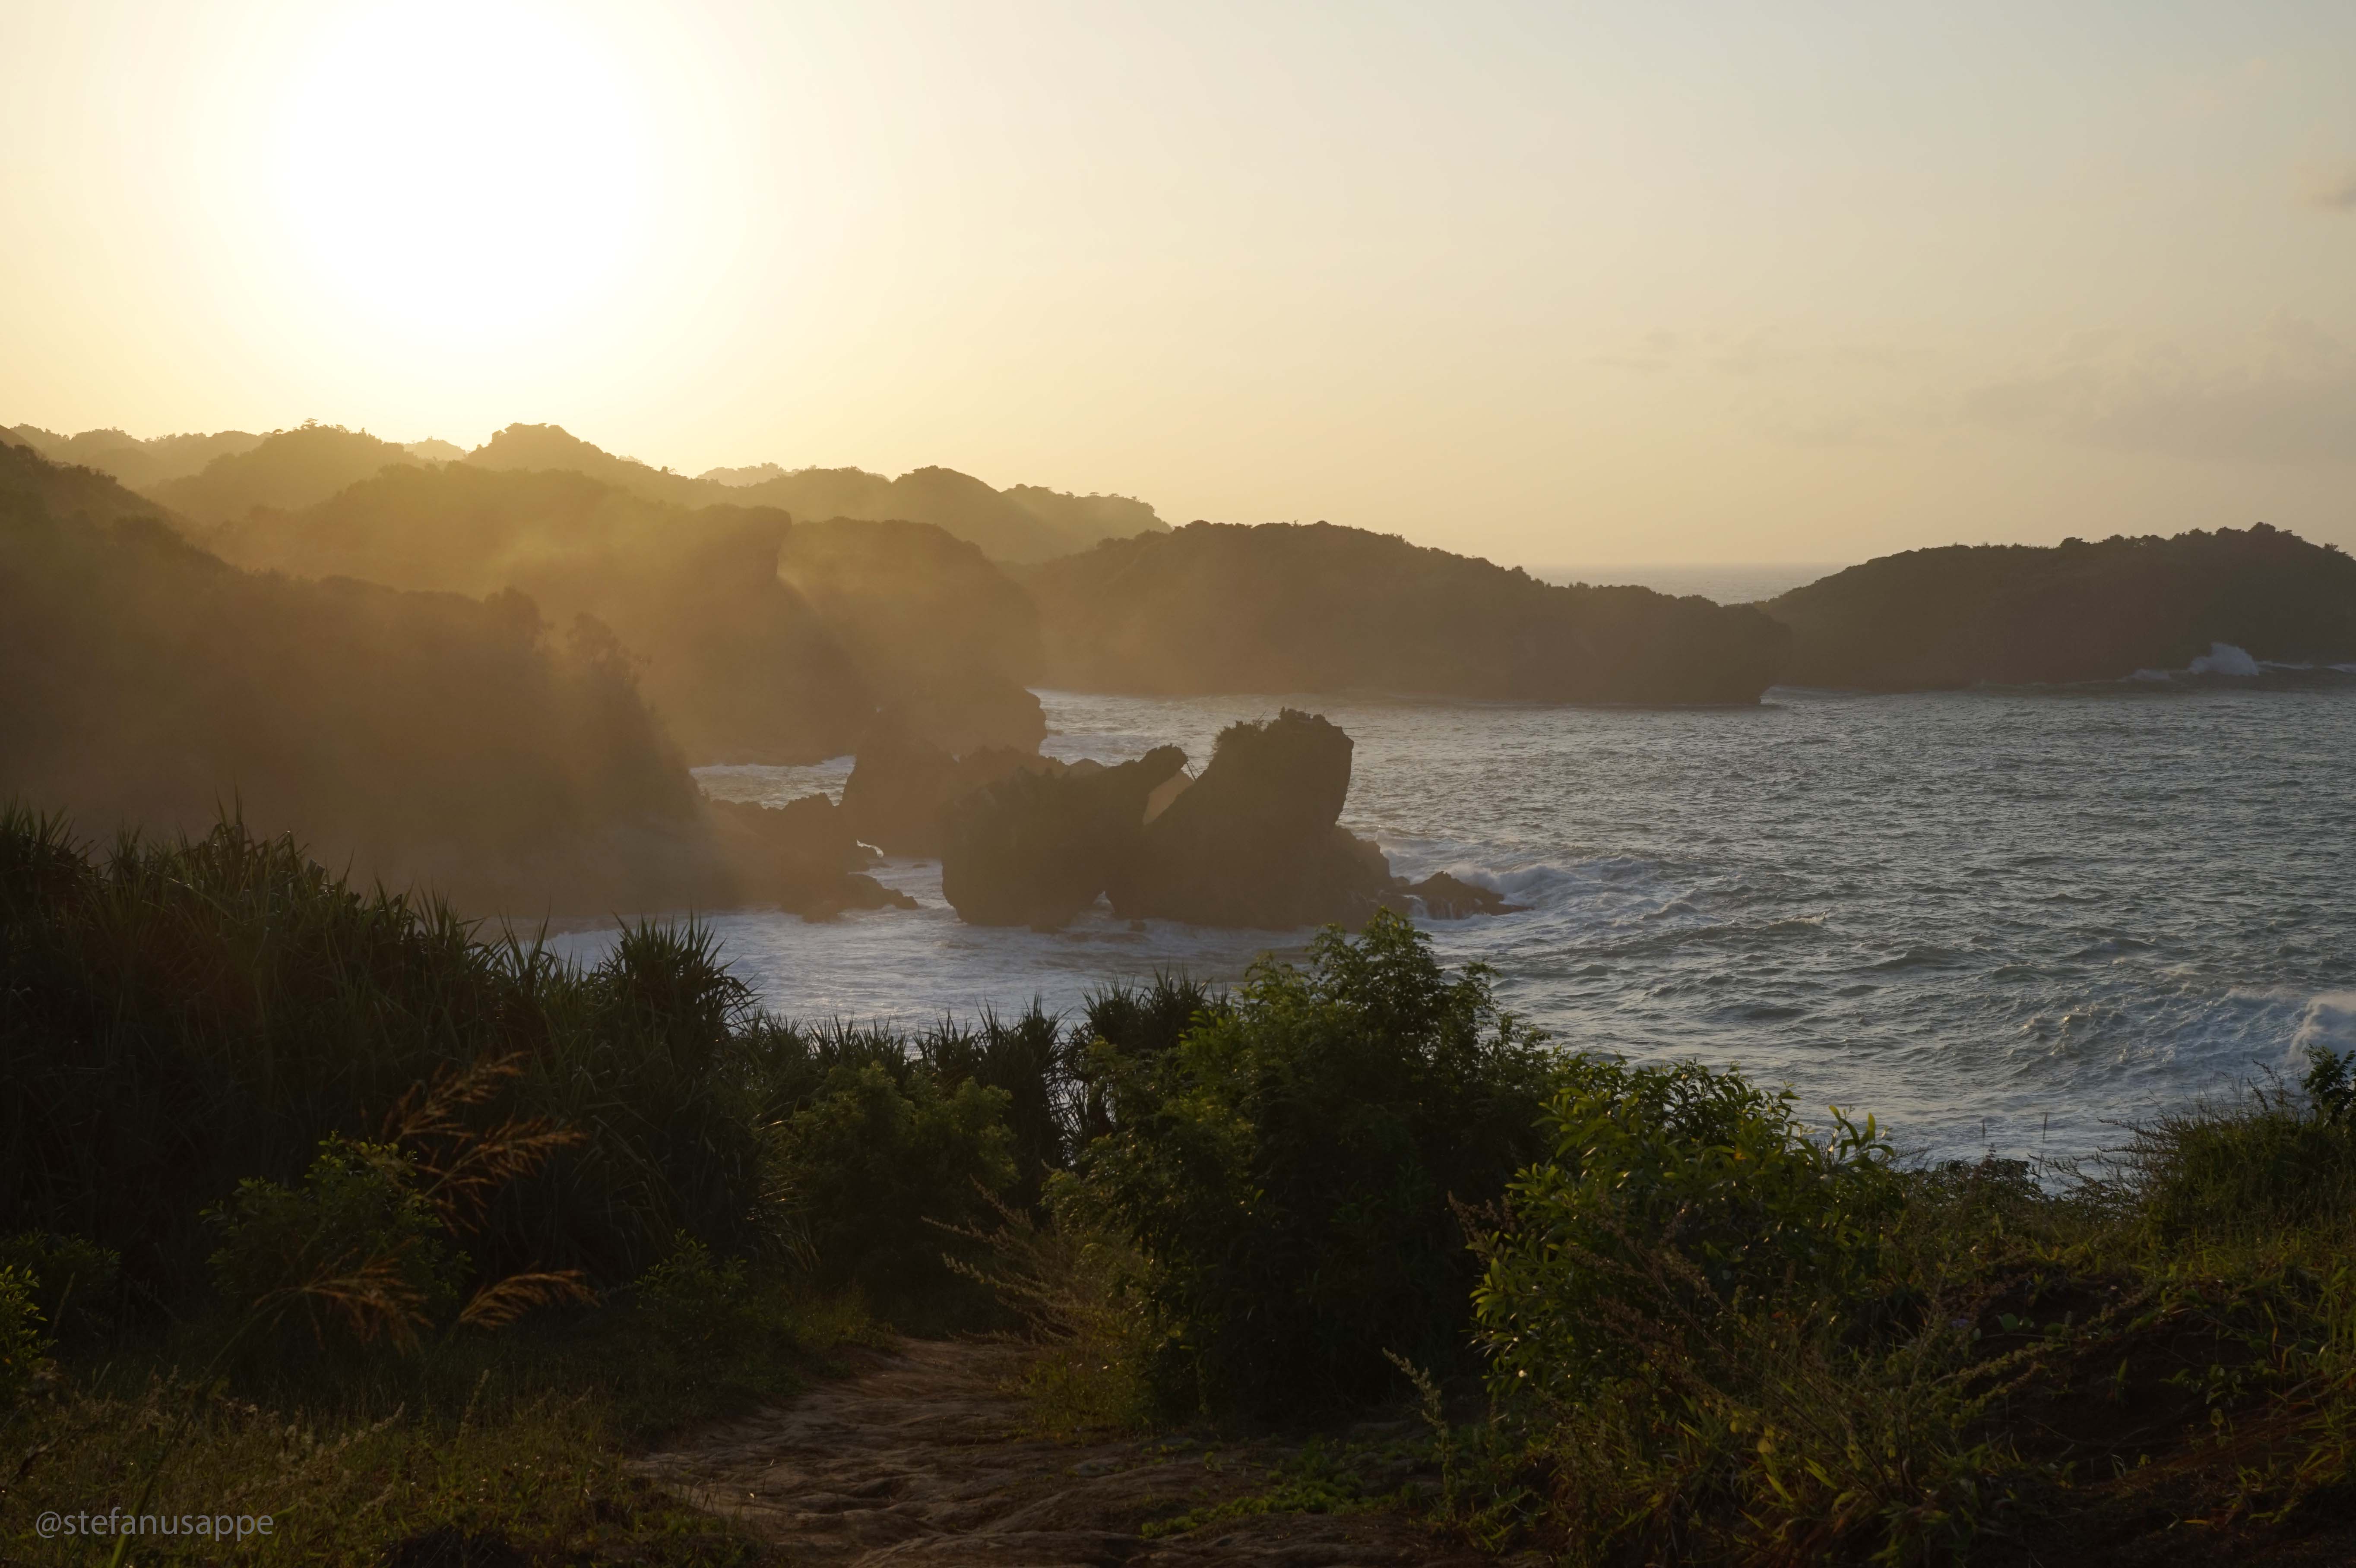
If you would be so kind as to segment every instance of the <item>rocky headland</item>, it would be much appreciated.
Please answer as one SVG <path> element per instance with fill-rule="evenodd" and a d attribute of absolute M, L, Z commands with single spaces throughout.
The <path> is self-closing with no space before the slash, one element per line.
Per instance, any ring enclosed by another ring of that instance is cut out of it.
<path fill-rule="evenodd" d="M 1248 527 L 1198 522 L 1172 532 L 1116 539 L 1019 573 L 1040 609 L 1046 683 L 1078 689 L 1156 694 L 1384 692 L 1505 700 L 1652 704 L 1751 703 L 1777 676 L 1791 633 L 1758 610 L 1633 587 L 1552 586 L 1521 571 L 1329 523 Z"/>
<path fill-rule="evenodd" d="M 1879 558 L 1783 594 L 1761 607 L 1792 630 L 1791 652 L 1781 678 L 1789 685 L 1883 691 L 1953 688 L 1969 686 L 2117 680 L 2142 671 L 2187 670 L 2221 643 L 2263 661 L 2321 665 L 2356 660 L 2356 560 L 2333 547 L 2312 545 L 2291 533 L 2259 523 L 2247 529 L 2196 530 L 2176 536 L 2063 541 L 2059 547 L 1954 546 Z"/>

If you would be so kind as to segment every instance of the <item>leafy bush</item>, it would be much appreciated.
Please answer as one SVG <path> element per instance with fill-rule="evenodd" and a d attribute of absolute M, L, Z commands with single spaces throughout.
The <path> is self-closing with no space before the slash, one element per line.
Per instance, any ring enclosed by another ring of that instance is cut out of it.
<path fill-rule="evenodd" d="M 2356 1056 L 2342 1054 L 2315 1044 L 2307 1051 L 2308 1068 L 2301 1083 L 2317 1119 L 2336 1124 L 2346 1124 L 2356 1111 Z"/>
<path fill-rule="evenodd" d="M 777 1179 L 802 1221 L 819 1285 L 831 1289 L 857 1283 L 879 1301 L 907 1313 L 966 1294 L 942 1261 L 954 1238 L 942 1226 L 964 1227 L 988 1217 L 990 1196 L 1007 1192 L 1017 1181 L 1011 1134 L 1003 1123 L 1008 1093 L 969 1079 L 948 1088 L 927 1070 L 894 1073 L 877 1062 L 832 1067 L 810 1101 L 775 1130 Z"/>
<path fill-rule="evenodd" d="M 24 1397 L 47 1365 L 46 1356 L 50 1345 L 41 1332 L 41 1316 L 34 1301 L 38 1284 L 21 1269 L 0 1264 L 0 1409 L 7 1409 Z"/>
<path fill-rule="evenodd" d="M 455 1304 L 464 1264 L 444 1240 L 442 1220 L 418 1188 L 412 1158 L 391 1145 L 355 1142 L 331 1135 L 298 1189 L 251 1177 L 211 1216 L 221 1243 L 211 1262 L 219 1289 L 234 1306 L 268 1314 L 289 1307 L 299 1313 L 318 1340 L 337 1329 L 362 1341 L 382 1336 L 407 1340 L 419 1324 L 436 1319 Z"/>
<path fill-rule="evenodd" d="M 762 1289 L 750 1278 L 744 1259 L 716 1260 L 707 1246 L 692 1238 L 683 1238 L 676 1250 L 640 1278 L 636 1286 L 637 1307 L 657 1338 L 690 1363 L 708 1363 L 734 1353 L 769 1327 L 775 1315 L 765 1311 Z"/>
<path fill-rule="evenodd" d="M 1479 1243 L 1488 1264 L 1474 1300 L 1499 1395 L 1574 1401 L 1632 1370 L 1624 1362 L 1631 1324 L 1691 1323 L 1705 1329 L 1717 1315 L 1772 1311 L 1827 1321 L 1879 1281 L 1882 1250 L 1903 1201 L 1889 1147 L 1869 1118 L 1862 1126 L 1837 1115 L 1834 1137 L 1817 1145 L 1792 1115 L 1794 1097 L 1694 1063 L 1644 1068 L 1585 1058 L 1547 1107 L 1552 1155 L 1510 1184 L 1510 1219 Z"/>
<path fill-rule="evenodd" d="M 1965 1435 L 1978 1405 L 1951 1373 L 1964 1336 L 1913 1302 L 1911 1330 L 1890 1334 L 1890 1303 L 1906 1262 L 1899 1238 L 1911 1187 L 1869 1118 L 1861 1126 L 1836 1114 L 1833 1135 L 1820 1144 L 1793 1116 L 1793 1097 L 1693 1063 L 1649 1067 L 1584 1058 L 1547 1106 L 1551 1155 L 1521 1174 L 1478 1247 L 1487 1264 L 1474 1299 L 1494 1398 L 1525 1445 L 1506 1467 L 1546 1475 L 1545 1532 L 1572 1562 L 1810 1562 L 1861 1548 L 1901 1562 L 1965 1533 L 1986 1456 Z"/>
<path fill-rule="evenodd" d="M 1372 1396 L 1395 1383 L 1389 1351 L 1430 1366 L 1451 1367 L 1464 1357 L 1469 1288 L 1476 1274 L 1451 1201 L 1486 1202 L 1541 1148 L 1538 1115 L 1558 1069 L 1537 1036 L 1496 1008 L 1486 972 L 1476 965 L 1451 977 L 1410 923 L 1386 912 L 1356 940 L 1333 928 L 1313 940 L 1308 967 L 1263 961 L 1224 1010 L 1204 1012 L 1173 1046 L 1140 1052 L 1099 1043 L 1089 1066 L 1110 1107 L 1111 1132 L 1087 1146 L 1060 1198 L 1066 1222 L 1102 1230 L 1135 1245 L 1156 1340 L 1149 1376 L 1164 1406 L 1286 1411 Z"/>
<path fill-rule="evenodd" d="M 43 1319 L 62 1336 L 75 1328 L 91 1333 L 103 1326 L 119 1282 L 121 1263 L 118 1253 L 83 1238 L 43 1231 L 28 1231 L 0 1239 L 0 1266 L 12 1267 L 30 1282 L 35 1302 Z"/>

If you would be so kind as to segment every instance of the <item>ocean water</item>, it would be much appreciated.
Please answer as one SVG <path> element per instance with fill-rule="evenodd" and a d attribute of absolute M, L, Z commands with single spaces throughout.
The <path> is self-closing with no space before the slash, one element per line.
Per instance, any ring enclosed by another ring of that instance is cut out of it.
<path fill-rule="evenodd" d="M 1425 923 L 1444 958 L 1493 965 L 1502 998 L 1569 1048 L 1735 1064 L 1794 1087 L 1810 1112 L 1872 1113 L 1912 1153 L 2070 1155 L 2117 1144 L 2122 1123 L 2277 1073 L 2295 1078 L 2308 1041 L 2356 1050 L 2356 679 L 2323 671 L 2247 679 L 2187 674 L 2095 687 L 1880 697 L 1775 689 L 1756 708 L 1640 709 L 1298 698 L 1345 728 L 1357 746 L 1344 825 L 1378 840 L 1401 875 L 1444 869 L 1502 890 L 1527 909 L 1504 917 Z M 1057 934 L 965 927 L 941 901 L 937 864 L 902 860 L 879 873 L 925 906 L 813 925 L 768 909 L 708 914 L 740 975 L 786 1015 L 926 1021 L 946 1013 L 1073 1007 L 1097 984 L 1163 967 L 1232 979 L 1262 953 L 1297 954 L 1306 934 L 1207 932 L 1157 922 L 1135 931 L 1102 909 Z M 1045 692 L 1051 755 L 1118 761 L 1174 741 L 1200 765 L 1222 725 L 1274 712 L 1280 699 L 1153 699 Z M 703 769 L 712 795 L 773 801 L 841 785 L 844 759 L 813 769 Z M 593 958 L 609 938 L 589 930 L 556 938 L 574 956 Z"/>
<path fill-rule="evenodd" d="M 1722 604 L 1739 604 L 1769 599 L 1841 571 L 1846 562 L 1709 563 L 1706 564 L 1604 564 L 1539 566 L 1527 569 L 1541 581 L 1557 584 L 1638 585 L 1676 596 L 1701 595 Z"/>

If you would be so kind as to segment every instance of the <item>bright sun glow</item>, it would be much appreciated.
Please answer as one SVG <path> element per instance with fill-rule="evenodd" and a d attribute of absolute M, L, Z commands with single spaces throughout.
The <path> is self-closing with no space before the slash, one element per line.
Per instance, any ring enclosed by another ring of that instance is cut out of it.
<path fill-rule="evenodd" d="M 509 4 L 376 5 L 340 16 L 297 60 L 280 129 L 286 216 L 311 274 L 351 308 L 403 331 L 509 337 L 548 327 L 619 282 L 646 231 L 654 163 L 645 107 L 611 48 L 573 14 L 553 7 Z"/>

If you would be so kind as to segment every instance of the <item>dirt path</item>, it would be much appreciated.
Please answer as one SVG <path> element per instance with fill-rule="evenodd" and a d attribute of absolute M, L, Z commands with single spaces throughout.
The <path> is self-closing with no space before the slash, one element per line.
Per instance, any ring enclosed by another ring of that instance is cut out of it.
<path fill-rule="evenodd" d="M 766 1410 L 639 1461 L 640 1472 L 693 1505 L 734 1518 L 783 1549 L 789 1564 L 1129 1565 L 1132 1568 L 1219 1564 L 1333 1568 L 1355 1564 L 1477 1564 L 1486 1562 L 1389 1512 L 1258 1514 L 1215 1520 L 1187 1531 L 1147 1540 L 1141 1528 L 1226 1500 L 1265 1493 L 1269 1471 L 1297 1450 L 1277 1442 L 1221 1448 L 1158 1441 L 1050 1442 L 1023 1432 L 1021 1398 L 1011 1390 L 1024 1354 L 1018 1345 L 977 1341 L 909 1342 L 779 1409 Z M 1394 1488 L 1416 1477 L 1408 1460 L 1376 1479 Z M 1377 1437 L 1404 1430 L 1403 1424 L 1362 1432 Z"/>

